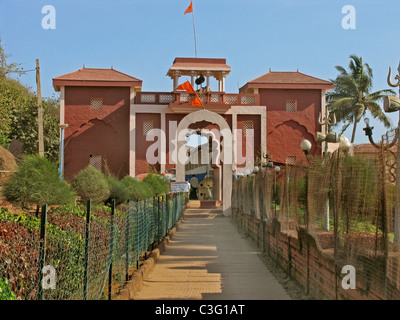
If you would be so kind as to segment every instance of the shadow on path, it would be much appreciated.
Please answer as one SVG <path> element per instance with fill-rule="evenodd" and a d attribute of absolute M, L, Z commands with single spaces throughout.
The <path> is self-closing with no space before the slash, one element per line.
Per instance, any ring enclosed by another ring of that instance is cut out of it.
<path fill-rule="evenodd" d="M 264 261 L 257 247 L 241 234 L 233 224 L 231 218 L 223 216 L 221 210 L 187 209 L 184 214 L 184 218 L 175 235 L 144 280 L 141 290 L 135 294 L 134 299 L 139 300 L 180 299 L 231 300 L 287 300 L 291 298 L 283 287 L 269 270 Z"/>

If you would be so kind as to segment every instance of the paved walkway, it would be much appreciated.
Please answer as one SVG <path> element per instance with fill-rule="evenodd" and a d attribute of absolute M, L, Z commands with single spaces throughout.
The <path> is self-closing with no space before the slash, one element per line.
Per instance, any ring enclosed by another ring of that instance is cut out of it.
<path fill-rule="evenodd" d="M 286 292 L 263 263 L 254 245 L 241 235 L 228 217 L 224 217 L 219 210 L 186 209 L 184 220 L 180 225 L 176 233 L 145 279 L 142 288 L 133 298 L 139 300 L 180 299 L 229 300 L 267 300 L 290 299 Z"/>

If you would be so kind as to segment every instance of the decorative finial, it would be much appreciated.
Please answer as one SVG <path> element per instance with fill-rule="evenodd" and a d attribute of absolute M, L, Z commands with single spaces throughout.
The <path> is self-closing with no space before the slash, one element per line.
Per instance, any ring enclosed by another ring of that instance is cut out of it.
<path fill-rule="evenodd" d="M 398 83 L 393 83 L 391 79 L 392 75 L 391 67 L 389 67 L 389 73 L 387 78 L 387 82 L 389 86 L 393 87 L 397 87 L 400 86 L 400 76 L 398 75 L 397 75 L 394 77 L 397 82 Z M 398 69 L 400 75 L 400 63 Z"/>
<path fill-rule="evenodd" d="M 329 111 L 329 109 L 327 106 L 326 110 L 326 114 L 324 118 L 322 118 L 322 115 L 320 111 L 319 116 L 318 123 L 321 125 L 326 125 L 328 128 L 335 125 L 337 122 L 336 116 L 334 112 L 333 114 L 333 118 L 332 120 L 331 115 Z"/>

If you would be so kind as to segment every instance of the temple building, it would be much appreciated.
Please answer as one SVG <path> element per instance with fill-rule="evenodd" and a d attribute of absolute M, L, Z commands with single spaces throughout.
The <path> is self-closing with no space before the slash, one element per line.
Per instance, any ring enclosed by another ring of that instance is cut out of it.
<path fill-rule="evenodd" d="M 224 209 L 229 214 L 230 203 L 224 199 L 230 198 L 232 174 L 242 171 L 246 172 L 268 160 L 278 164 L 295 164 L 306 159 L 299 146 L 302 139 L 308 139 L 312 144 L 311 154 L 322 154 L 322 145 L 316 142 L 316 132 L 325 130 L 318 122 L 319 114 L 325 115 L 325 93 L 333 88 L 333 83 L 298 72 L 281 72 L 271 71 L 247 83 L 236 93 L 225 93 L 225 82 L 231 70 L 224 59 L 200 58 L 176 58 L 166 74 L 172 79 L 172 90 L 164 92 L 142 92 L 142 80 L 113 69 L 101 69 L 83 68 L 68 74 L 53 78 L 53 86 L 60 94 L 60 124 L 69 124 L 64 133 L 64 177 L 70 181 L 76 173 L 90 164 L 103 171 L 107 169 L 121 178 L 127 175 L 136 176 L 154 169 L 160 172 L 175 171 L 177 181 L 185 181 L 185 167 L 190 158 L 186 144 L 189 136 L 196 133 L 207 136 L 210 147 L 216 157 L 203 157 L 208 160 L 212 158 L 213 195 L 214 199 L 223 201 Z M 185 82 L 190 83 L 193 90 L 181 90 L 180 85 Z M 211 81 L 218 83 L 216 88 L 212 88 Z"/>

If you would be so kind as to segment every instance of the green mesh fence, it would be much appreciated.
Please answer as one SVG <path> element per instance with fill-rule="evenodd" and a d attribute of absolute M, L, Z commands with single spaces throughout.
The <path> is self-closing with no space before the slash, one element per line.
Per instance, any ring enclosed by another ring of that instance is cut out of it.
<path fill-rule="evenodd" d="M 34 213 L 14 214 L 3 208 L 0 209 L 0 277 L 1 287 L 7 286 L 10 299 L 33 300 L 39 299 L 50 300 L 94 300 L 114 298 L 155 247 L 176 224 L 183 213 L 185 202 L 183 193 L 139 201 L 131 201 L 117 207 L 98 207 L 92 208 L 89 202 L 87 208 L 67 206 L 47 210 L 45 206 L 37 217 Z M 41 228 L 41 216 L 46 216 L 45 228 Z M 1 295 L 5 300 L 9 296 Z"/>
<path fill-rule="evenodd" d="M 353 296 L 368 299 L 400 299 L 400 255 L 399 244 L 400 232 L 395 228 L 399 220 L 399 204 L 395 165 L 397 160 L 397 150 L 393 151 L 380 144 L 375 154 L 368 156 L 351 155 L 341 152 L 335 152 L 329 157 L 309 157 L 307 162 L 293 166 L 283 166 L 278 174 L 271 168 L 265 168 L 259 173 L 236 179 L 233 184 L 232 207 L 234 218 L 241 223 L 242 229 L 252 234 L 253 238 L 264 239 L 257 234 L 265 231 L 263 223 L 269 224 L 270 238 L 275 237 L 275 230 L 279 230 L 284 237 L 289 236 L 297 239 L 299 234 L 312 236 L 306 239 L 312 239 L 317 251 L 313 252 L 315 261 L 304 257 L 307 253 L 304 248 L 306 240 L 298 239 L 303 247 L 293 247 L 284 242 L 273 250 L 280 253 L 287 269 L 290 263 L 301 270 L 290 250 L 299 250 L 298 259 L 302 259 L 313 268 L 312 275 L 308 273 L 300 276 L 308 279 L 312 276 L 320 282 L 322 290 L 331 297 L 346 298 Z M 346 266 L 353 266 L 356 272 L 356 294 L 351 294 L 342 288 L 341 280 L 343 276 L 341 269 Z M 332 262 L 329 268 L 317 259 L 325 259 Z M 330 282 L 324 286 L 323 281 Z"/>

